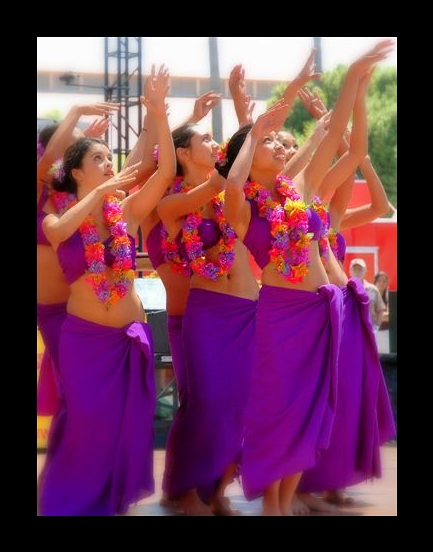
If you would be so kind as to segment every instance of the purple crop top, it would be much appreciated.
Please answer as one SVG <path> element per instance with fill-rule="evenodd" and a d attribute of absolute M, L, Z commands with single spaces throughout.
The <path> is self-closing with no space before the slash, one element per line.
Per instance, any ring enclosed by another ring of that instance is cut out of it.
<path fill-rule="evenodd" d="M 83 241 L 78 230 L 66 240 L 60 244 L 57 251 L 58 258 L 68 284 L 72 284 L 87 271 L 88 267 L 85 255 Z M 104 255 L 105 253 L 105 262 L 110 268 L 113 264 L 115 259 L 111 252 L 111 248 L 109 244 L 114 237 L 110 236 L 103 242 L 105 246 Z M 136 270 L 136 262 L 135 239 L 128 234 L 132 252 L 132 269 Z"/>
<path fill-rule="evenodd" d="M 165 263 L 165 259 L 161 247 L 161 231 L 163 227 L 162 221 L 159 221 L 150 231 L 147 237 L 146 242 L 146 246 L 150 262 L 155 270 L 161 265 Z"/>
<path fill-rule="evenodd" d="M 272 237 L 270 231 L 270 223 L 263 217 L 259 216 L 258 207 L 256 201 L 252 199 L 248 199 L 251 206 L 251 218 L 249 226 L 243 242 L 252 254 L 258 266 L 262 269 L 270 262 L 269 250 L 271 249 Z M 307 208 L 308 224 L 308 232 L 313 233 L 312 240 L 318 240 L 320 236 L 322 222 L 318 214 L 310 208 Z"/>
<path fill-rule="evenodd" d="M 339 231 L 336 235 L 337 251 L 337 260 L 343 263 L 345 258 L 346 248 L 346 241 L 344 237 Z"/>
<path fill-rule="evenodd" d="M 221 236 L 221 231 L 217 222 L 213 219 L 203 218 L 198 228 L 198 232 L 200 239 L 203 244 L 203 250 L 207 250 L 216 245 Z M 181 233 L 180 231 L 175 241 L 178 243 L 181 256 L 185 259 L 188 259 L 185 243 L 181 239 Z"/>
<path fill-rule="evenodd" d="M 166 262 L 162 250 L 161 244 L 162 240 L 161 231 L 163 227 L 162 221 L 159 221 L 151 230 L 148 235 L 146 242 L 147 251 L 151 262 L 154 269 L 156 269 L 162 264 Z M 198 232 L 203 245 L 203 249 L 206 250 L 212 247 L 217 243 L 221 236 L 221 232 L 218 223 L 212 219 L 203 219 L 198 228 Z M 183 259 L 187 259 L 188 258 L 185 245 L 181 240 L 182 232 L 180 231 L 176 238 L 176 242 L 179 248 L 180 254 Z"/>
<path fill-rule="evenodd" d="M 42 190 L 41 195 L 37 204 L 37 245 L 44 245 L 51 246 L 51 244 L 46 237 L 43 231 L 42 227 L 42 223 L 47 213 L 43 212 L 43 208 L 49 196 L 47 187 L 44 185 Z"/>

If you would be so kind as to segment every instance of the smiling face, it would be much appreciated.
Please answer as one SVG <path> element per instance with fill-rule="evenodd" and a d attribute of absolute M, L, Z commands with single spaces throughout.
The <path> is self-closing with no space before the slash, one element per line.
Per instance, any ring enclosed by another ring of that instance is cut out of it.
<path fill-rule="evenodd" d="M 279 131 L 277 135 L 278 140 L 280 141 L 284 148 L 286 153 L 286 160 L 285 158 L 286 163 L 294 156 L 298 149 L 298 145 L 294 136 L 290 132 L 286 131 Z"/>
<path fill-rule="evenodd" d="M 259 140 L 256 146 L 252 162 L 251 172 L 262 171 L 272 171 L 280 172 L 284 167 L 286 154 L 283 146 L 279 140 L 277 140 L 275 131 L 263 135 Z"/>
<path fill-rule="evenodd" d="M 213 170 L 218 159 L 219 147 L 218 143 L 214 140 L 212 134 L 204 127 L 200 125 L 187 125 L 184 132 L 177 132 L 175 142 L 177 159 L 184 171 L 192 168 L 197 169 L 202 168 L 207 171 Z"/>

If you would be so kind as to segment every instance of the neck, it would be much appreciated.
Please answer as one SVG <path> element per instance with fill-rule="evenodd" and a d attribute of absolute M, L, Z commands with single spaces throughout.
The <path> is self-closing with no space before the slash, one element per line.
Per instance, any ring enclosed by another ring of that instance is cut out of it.
<path fill-rule="evenodd" d="M 193 166 L 189 166 L 188 168 L 184 168 L 184 175 L 183 180 L 192 186 L 195 187 L 201 184 L 207 180 L 209 172 L 214 169 L 212 168 L 200 166 L 199 167 Z"/>
<path fill-rule="evenodd" d="M 275 190 L 276 180 L 279 173 L 274 170 L 271 171 L 267 170 L 258 170 L 252 168 L 250 174 L 251 180 L 259 182 L 262 186 L 273 192 Z"/>

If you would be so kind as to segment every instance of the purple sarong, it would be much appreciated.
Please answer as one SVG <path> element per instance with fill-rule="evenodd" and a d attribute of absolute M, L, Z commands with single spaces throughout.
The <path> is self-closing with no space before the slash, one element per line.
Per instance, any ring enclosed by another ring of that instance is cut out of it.
<path fill-rule="evenodd" d="M 186 400 L 186 373 L 185 362 L 183 353 L 182 330 L 183 315 L 167 315 L 167 327 L 173 368 L 175 376 L 178 395 L 180 404 Z"/>
<path fill-rule="evenodd" d="M 337 367 L 341 327 L 342 295 L 340 289 L 333 285 L 323 285 L 315 292 L 263 285 L 260 291 L 256 321 L 256 359 L 246 417 L 246 432 L 240 469 L 244 493 L 248 500 L 258 498 L 273 482 L 313 467 L 317 461 L 320 451 L 328 446 L 330 438 L 336 403 Z"/>
<path fill-rule="evenodd" d="M 46 348 L 43 353 L 39 374 L 37 386 L 37 414 L 40 416 L 51 416 L 56 414 L 60 406 L 59 379 L 50 354 L 47 348 Z"/>
<path fill-rule="evenodd" d="M 297 489 L 301 492 L 317 492 L 328 490 L 341 489 L 373 477 L 381 477 L 380 444 L 396 435 L 390 402 L 386 389 L 369 311 L 369 297 L 360 281 L 356 279 L 350 279 L 346 287 L 342 288 L 343 298 L 342 334 L 338 370 L 338 396 L 336 413 L 329 447 L 322 454 L 316 466 L 304 473 Z M 379 425 L 378 411 L 384 413 Z"/>
<path fill-rule="evenodd" d="M 60 407 L 60 399 L 61 391 L 58 373 L 58 356 L 59 340 L 61 328 L 66 316 L 66 307 L 67 303 L 61 303 L 57 304 L 45 305 L 37 304 L 37 323 L 45 345 L 45 349 L 41 365 L 37 388 L 37 411 L 38 415 L 55 415 Z"/>
<path fill-rule="evenodd" d="M 62 328 L 60 343 L 60 375 L 64 392 L 64 404 L 57 418 L 57 424 L 49 439 L 46 464 L 41 482 L 40 515 L 63 516 L 106 516 L 125 513 L 131 504 L 154 492 L 153 465 L 153 422 L 155 407 L 154 355 L 150 328 L 143 322 L 133 322 L 121 328 L 114 328 L 96 324 L 68 314 Z"/>
<path fill-rule="evenodd" d="M 167 442 L 166 463 L 162 489 L 171 499 L 193 488 L 197 488 L 202 499 L 207 501 L 215 491 L 219 480 L 231 463 L 238 462 L 244 433 L 244 413 L 250 384 L 254 338 L 255 316 L 257 301 L 200 289 L 191 289 L 183 319 L 183 338 L 187 385 L 187 396 L 176 413 Z"/>

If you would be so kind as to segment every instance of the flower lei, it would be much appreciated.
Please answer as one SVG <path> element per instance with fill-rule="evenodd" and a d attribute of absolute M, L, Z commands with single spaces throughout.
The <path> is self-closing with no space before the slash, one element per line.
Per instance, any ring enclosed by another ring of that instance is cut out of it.
<path fill-rule="evenodd" d="M 80 234 L 83 241 L 88 269 L 86 280 L 92 287 L 99 300 L 104 303 L 107 310 L 124 297 L 133 281 L 136 274 L 132 268 L 131 246 L 126 229 L 126 224 L 123 220 L 120 200 L 111 194 L 104 197 L 103 210 L 103 217 L 114 239 L 110 245 L 111 252 L 115 258 L 112 268 L 114 284 L 110 285 L 108 278 L 104 252 L 105 246 L 101 241 L 93 215 L 88 215 L 79 228 Z M 72 207 L 77 203 L 76 195 L 63 192 L 53 192 L 50 196 L 56 211 L 61 214 Z"/>
<path fill-rule="evenodd" d="M 328 242 L 327 240 L 330 227 L 330 220 L 328 211 L 322 201 L 318 196 L 314 196 L 312 201 L 310 204 L 310 208 L 314 210 L 319 216 L 322 222 L 318 246 L 319 246 L 319 252 L 320 256 L 326 260 L 329 258 Z"/>
<path fill-rule="evenodd" d="M 223 216 L 224 192 L 210 200 L 221 232 L 221 236 L 216 245 L 219 249 L 219 255 L 217 264 L 206 261 L 206 257 L 202 242 L 199 235 L 198 229 L 203 219 L 199 211 L 188 215 L 182 225 L 182 240 L 185 244 L 188 260 L 182 259 L 176 241 L 169 238 L 165 227 L 162 232 L 162 249 L 165 259 L 170 265 L 174 272 L 190 275 L 192 271 L 202 277 L 216 281 L 230 270 L 233 264 L 235 256 L 234 252 L 236 235 L 232 227 L 228 225 Z M 172 193 L 186 192 L 190 188 L 177 178 L 172 189 Z"/>
<path fill-rule="evenodd" d="M 331 227 L 330 229 L 329 227 L 328 236 L 327 234 L 329 244 L 332 251 L 336 259 L 338 260 L 339 252 L 339 248 L 338 244 L 337 235 L 338 234 L 337 230 Z"/>
<path fill-rule="evenodd" d="M 38 136 L 37 143 L 37 161 L 39 161 L 42 157 L 44 153 L 45 149 L 45 148 L 40 140 L 40 139 Z"/>
<path fill-rule="evenodd" d="M 244 188 L 247 199 L 254 199 L 257 203 L 260 216 L 264 217 L 270 222 L 272 241 L 269 253 L 271 262 L 275 265 L 277 271 L 282 275 L 284 279 L 292 283 L 300 283 L 308 272 L 309 262 L 309 245 L 312 237 L 308 230 L 308 217 L 306 211 L 306 205 L 301 199 L 290 179 L 283 175 L 278 175 L 276 189 L 285 198 L 283 203 L 273 200 L 270 191 L 263 187 L 257 182 L 247 181 Z"/>

